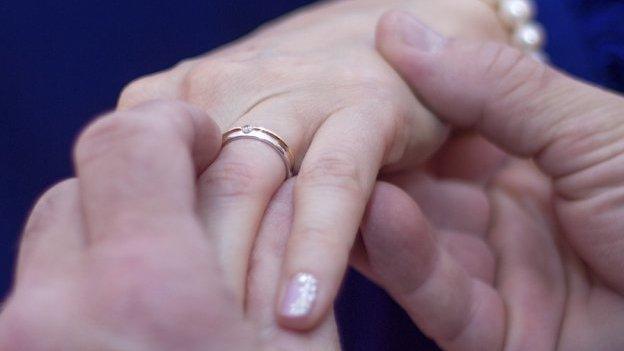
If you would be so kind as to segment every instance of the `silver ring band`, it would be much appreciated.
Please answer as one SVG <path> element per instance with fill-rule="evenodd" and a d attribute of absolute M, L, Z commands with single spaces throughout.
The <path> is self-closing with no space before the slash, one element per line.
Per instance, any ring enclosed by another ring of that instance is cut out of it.
<path fill-rule="evenodd" d="M 233 128 L 224 133 L 222 144 L 223 146 L 235 140 L 244 139 L 251 139 L 260 141 L 268 145 L 276 151 L 284 162 L 286 174 L 286 179 L 287 179 L 293 176 L 293 170 L 294 158 L 286 142 L 275 133 L 267 129 L 248 125 L 244 125 L 246 126 Z"/>

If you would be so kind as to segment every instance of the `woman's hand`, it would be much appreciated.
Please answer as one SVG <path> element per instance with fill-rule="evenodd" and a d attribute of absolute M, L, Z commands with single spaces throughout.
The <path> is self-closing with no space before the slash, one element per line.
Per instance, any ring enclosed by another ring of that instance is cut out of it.
<path fill-rule="evenodd" d="M 446 176 L 454 179 L 438 179 L 420 172 L 395 177 L 391 180 L 406 190 L 416 201 L 389 185 L 380 186 L 371 203 L 368 219 L 363 228 L 363 247 L 356 261 L 360 268 L 385 287 L 407 311 L 418 326 L 444 348 L 452 350 L 624 350 L 624 144 L 624 98 L 574 80 L 514 50 L 498 44 L 446 40 L 406 13 L 393 13 L 383 18 L 378 31 L 378 45 L 382 53 L 405 78 L 422 101 L 446 122 L 464 130 L 463 147 L 447 147 L 432 164 L 455 159 L 457 163 L 443 165 Z M 496 167 L 486 144 L 466 137 L 468 131 L 477 132 L 510 154 L 531 159 L 511 158 Z M 480 158 L 485 159 L 481 172 L 469 171 L 463 161 Z M 411 46 L 396 39 L 398 31 L 412 33 Z M 490 180 L 487 187 L 479 185 L 485 178 Z"/>
<path fill-rule="evenodd" d="M 182 63 L 168 71 L 140 79 L 128 86 L 120 96 L 119 107 L 123 109 L 153 98 L 179 98 L 200 107 L 216 120 L 223 131 L 248 124 L 271 129 L 285 140 L 295 155 L 295 169 L 298 173 L 294 193 L 295 215 L 280 285 L 282 295 L 277 310 L 282 322 L 298 329 L 311 327 L 328 312 L 344 274 L 348 256 L 372 188 L 380 169 L 396 171 L 410 167 L 428 158 L 445 138 L 446 130 L 413 96 L 408 87 L 374 49 L 374 28 L 381 14 L 390 8 L 402 8 L 419 14 L 436 28 L 446 34 L 477 38 L 504 39 L 505 35 L 490 7 L 478 0 L 369 0 L 329 2 L 310 7 L 262 28 L 254 34 L 218 51 Z M 248 267 L 247 260 L 268 202 L 284 179 L 284 166 L 273 150 L 258 142 L 243 140 L 228 144 L 200 179 L 200 205 L 202 218 L 210 233 L 228 233 L 217 237 L 221 261 L 233 291 L 244 291 Z M 292 309 L 291 304 L 301 296 L 286 293 L 294 277 L 301 273 L 311 274 L 318 281 L 318 291 L 307 308 Z"/>
<path fill-rule="evenodd" d="M 246 291 L 233 291 L 226 283 L 228 271 L 218 264 L 217 236 L 230 234 L 206 231 L 197 211 L 198 188 L 196 178 L 218 154 L 222 136 L 217 126 L 203 112 L 182 103 L 152 102 L 106 116 L 93 123 L 80 137 L 75 150 L 77 177 L 59 184 L 45 194 L 36 205 L 25 228 L 19 258 L 16 285 L 0 316 L 0 349 L 4 351 L 165 350 L 339 350 L 336 326 L 331 315 L 324 320 L 320 328 L 306 334 L 289 332 L 279 328 L 272 308 L 292 215 L 291 196 L 292 184 L 286 184 L 275 196 L 260 227 L 253 253 L 243 260 L 253 262 Z M 238 295 L 248 296 L 245 306 L 237 299 Z"/>

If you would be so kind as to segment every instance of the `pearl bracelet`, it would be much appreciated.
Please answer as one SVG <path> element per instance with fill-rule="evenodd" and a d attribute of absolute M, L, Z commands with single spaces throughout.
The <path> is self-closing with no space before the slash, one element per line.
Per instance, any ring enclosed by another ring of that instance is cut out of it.
<path fill-rule="evenodd" d="M 541 51 L 545 43 L 545 32 L 542 26 L 534 20 L 536 12 L 536 7 L 533 0 L 485 0 L 485 2 L 493 6 L 502 22 L 511 30 L 511 41 L 514 46 L 539 58 L 545 58 Z"/>

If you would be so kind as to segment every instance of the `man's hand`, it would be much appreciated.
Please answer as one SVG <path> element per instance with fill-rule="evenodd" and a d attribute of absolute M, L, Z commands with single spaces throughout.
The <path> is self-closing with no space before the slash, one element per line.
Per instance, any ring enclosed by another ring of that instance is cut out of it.
<path fill-rule="evenodd" d="M 395 12 L 385 16 L 378 29 L 378 46 L 381 52 L 402 75 L 422 101 L 444 121 L 454 126 L 462 137 L 453 139 L 432 162 L 433 175 L 416 171 L 389 179 L 410 193 L 412 199 L 390 185 L 381 185 L 370 205 L 368 219 L 363 228 L 363 248 L 355 260 L 362 270 L 385 287 L 407 311 L 418 326 L 444 348 L 450 350 L 624 350 L 624 105 L 624 98 L 571 79 L 515 50 L 498 44 L 445 39 L 407 13 Z M 500 152 L 475 136 L 475 132 L 507 152 L 510 157 L 501 164 Z M 485 166 L 476 171 L 471 167 L 472 159 Z M 410 33 L 406 41 L 401 33 Z"/>
<path fill-rule="evenodd" d="M 220 149 L 221 135 L 215 123 L 198 109 L 176 102 L 153 102 L 101 117 L 82 133 L 75 148 L 75 163 L 77 178 L 60 183 L 45 194 L 36 205 L 25 228 L 20 251 L 15 287 L 0 316 L 0 349 L 4 351 L 170 350 L 338 350 L 335 324 L 330 314 L 320 328 L 306 334 L 285 332 L 277 326 L 272 308 L 292 215 L 291 196 L 292 184 L 285 185 L 271 203 L 252 253 L 243 259 L 251 266 L 245 291 L 234 291 L 227 283 L 227 271 L 218 263 L 219 251 L 214 242 L 231 233 L 206 231 L 197 211 L 197 176 L 213 161 Z"/>

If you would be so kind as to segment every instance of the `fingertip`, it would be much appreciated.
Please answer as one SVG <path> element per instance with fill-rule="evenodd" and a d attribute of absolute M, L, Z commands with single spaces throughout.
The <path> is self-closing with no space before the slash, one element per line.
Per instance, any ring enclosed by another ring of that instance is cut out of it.
<path fill-rule="evenodd" d="M 430 225 L 418 206 L 405 192 L 391 184 L 379 182 L 376 187 L 370 202 L 366 215 L 366 220 L 362 228 L 362 235 L 368 257 L 368 262 L 373 272 L 392 284 L 395 289 L 406 290 L 419 283 L 432 269 L 438 249 Z"/>
<path fill-rule="evenodd" d="M 215 159 L 219 153 L 222 145 L 222 134 L 220 129 L 216 122 L 203 110 L 196 106 L 180 100 L 168 99 L 153 99 L 129 108 L 127 111 L 134 111 L 146 113 L 150 111 L 161 113 L 168 113 L 177 118 L 187 117 L 192 123 L 194 141 L 193 142 L 192 155 L 197 167 L 198 174 L 204 171 Z"/>
<path fill-rule="evenodd" d="M 405 17 L 411 15 L 403 11 L 394 10 L 384 14 L 379 21 L 377 26 L 375 43 L 377 49 L 391 65 L 395 66 L 399 69 L 399 73 L 402 73 L 401 68 L 411 61 L 409 47 L 404 42 L 401 29 L 401 24 Z"/>
<path fill-rule="evenodd" d="M 410 196 L 397 186 L 380 180 L 375 186 L 367 207 L 363 221 L 362 230 L 365 235 L 365 241 L 371 239 L 371 235 L 383 234 L 379 231 L 388 231 L 402 235 L 411 232 L 428 225 L 426 220 L 419 207 Z"/>
<path fill-rule="evenodd" d="M 314 329 L 331 313 L 334 301 L 339 290 L 348 264 L 348 257 L 340 257 L 335 260 L 336 255 L 328 254 L 320 257 L 310 264 L 308 260 L 304 262 L 298 262 L 293 266 L 286 267 L 283 271 L 280 281 L 276 304 L 276 313 L 278 323 L 285 328 L 302 332 Z M 325 244 L 318 244 L 319 247 Z"/>
<path fill-rule="evenodd" d="M 384 49 L 387 45 L 400 42 L 399 29 L 400 21 L 402 17 L 408 15 L 404 11 L 396 10 L 392 10 L 383 14 L 379 20 L 376 29 L 376 45 L 378 49 Z"/>
<path fill-rule="evenodd" d="M 378 23 L 376 34 L 376 47 L 381 54 L 412 87 L 417 87 L 419 82 L 431 72 L 430 64 L 432 55 L 437 54 L 447 41 L 443 36 L 432 29 L 409 12 L 394 10 L 383 15 Z"/>
<path fill-rule="evenodd" d="M 194 133 L 194 138 L 192 154 L 197 166 L 197 171 L 199 175 L 217 158 L 222 146 L 222 133 L 217 123 L 205 111 L 194 105 L 178 100 L 155 100 L 156 103 L 172 104 L 183 110 L 185 110 L 193 123 Z"/>
<path fill-rule="evenodd" d="M 278 323 L 285 328 L 301 331 L 309 330 L 315 327 L 323 318 L 326 312 L 319 301 L 319 281 L 317 274 L 306 272 L 300 272 L 288 277 L 282 285 L 277 306 Z"/>

